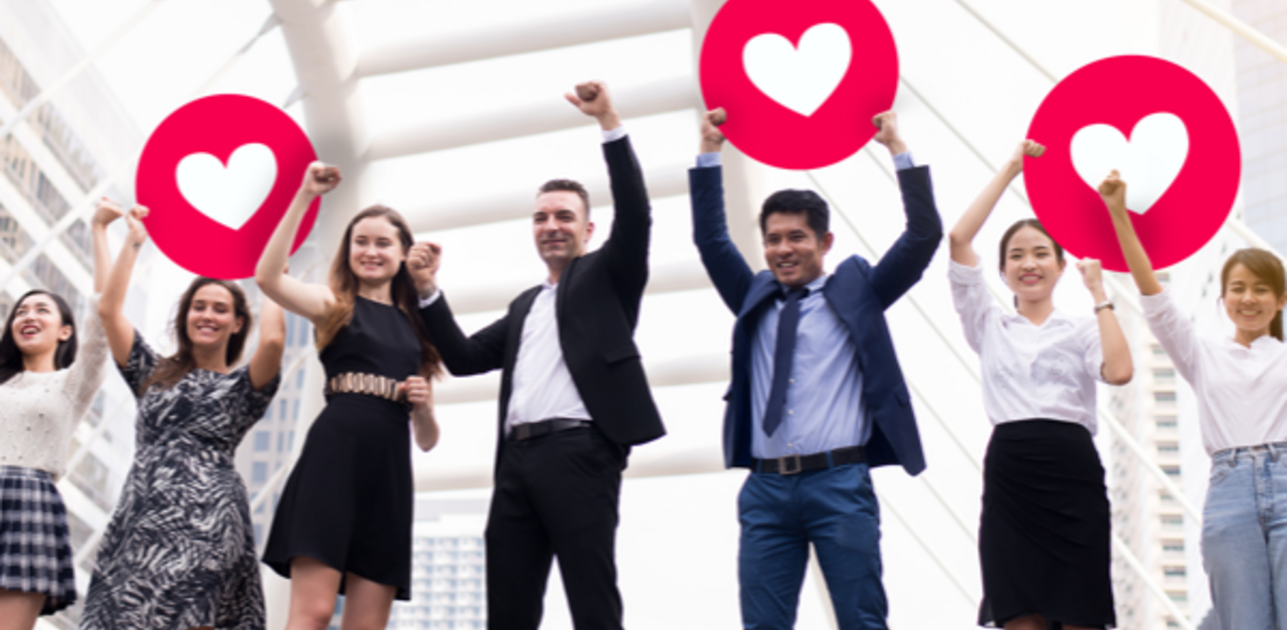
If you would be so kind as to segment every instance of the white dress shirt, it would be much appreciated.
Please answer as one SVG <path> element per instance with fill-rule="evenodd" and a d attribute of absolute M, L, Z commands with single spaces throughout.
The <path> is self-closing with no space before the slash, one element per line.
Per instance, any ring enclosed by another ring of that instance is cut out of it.
<path fill-rule="evenodd" d="M 1006 312 L 991 296 L 985 284 L 982 266 L 968 267 L 950 260 L 949 277 L 955 307 L 961 319 L 967 342 L 980 355 L 985 410 L 993 424 L 1032 419 L 1050 419 L 1082 424 L 1094 435 L 1097 430 L 1095 379 L 1102 380 L 1102 350 L 1097 319 L 1090 317 L 1070 318 L 1055 309 L 1040 327 L 1021 315 Z"/>
<path fill-rule="evenodd" d="M 1192 387 L 1198 399 L 1199 418 L 1205 449 L 1211 454 L 1224 449 L 1287 441 L 1287 344 L 1269 335 L 1260 336 L 1248 348 L 1229 338 L 1211 339 L 1199 338 L 1191 321 L 1180 310 L 1165 290 L 1159 294 L 1141 297 L 1141 303 L 1150 329 L 1168 354 L 1178 371 Z"/>
<path fill-rule="evenodd" d="M 535 422 L 555 418 L 592 420 L 570 374 L 562 353 L 556 315 L 557 285 L 550 284 L 547 279 L 543 284 L 524 321 L 519 349 L 511 384 L 511 393 L 505 425 L 507 433 L 514 425 Z M 623 124 L 602 132 L 603 143 L 613 142 L 627 135 Z M 420 299 L 419 306 L 425 308 L 437 301 L 443 292 L 437 288 L 431 295 Z"/>
<path fill-rule="evenodd" d="M 556 315 L 557 285 L 550 285 L 547 280 L 542 286 L 522 324 L 522 331 L 518 354 L 512 376 L 512 387 L 506 420 L 507 433 L 514 425 L 558 418 L 592 420 L 572 379 L 562 353 Z"/>

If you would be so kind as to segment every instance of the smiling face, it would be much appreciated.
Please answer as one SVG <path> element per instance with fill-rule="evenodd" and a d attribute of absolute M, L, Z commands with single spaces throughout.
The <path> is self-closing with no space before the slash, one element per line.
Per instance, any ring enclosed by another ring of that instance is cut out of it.
<path fill-rule="evenodd" d="M 533 215 L 533 236 L 540 256 L 551 269 L 561 269 L 574 259 L 584 254 L 586 246 L 593 232 L 594 224 L 588 220 L 588 212 L 577 193 L 569 191 L 557 190 L 539 194 L 536 200 L 536 207 Z"/>
<path fill-rule="evenodd" d="M 807 222 L 808 216 L 805 212 L 773 212 L 765 217 L 763 241 L 765 259 L 768 267 L 781 284 L 793 288 L 803 287 L 823 274 L 823 258 L 831 247 L 834 236 L 829 231 L 820 238 Z"/>
<path fill-rule="evenodd" d="M 12 315 L 10 331 L 19 350 L 26 356 L 34 356 L 55 351 L 59 343 L 70 338 L 73 332 L 72 326 L 64 323 L 62 312 L 52 297 L 47 294 L 37 293 L 27 297 L 18 304 Z"/>
<path fill-rule="evenodd" d="M 1010 288 L 1021 301 L 1037 301 L 1049 298 L 1064 268 L 1064 263 L 1056 254 L 1056 249 L 1051 238 L 1032 226 L 1023 226 L 1013 233 L 1004 246 L 1004 277 Z"/>
<path fill-rule="evenodd" d="M 363 284 L 379 285 L 390 281 L 397 273 L 406 256 L 398 229 L 386 218 L 379 216 L 364 218 L 353 225 L 349 242 L 349 263 L 351 271 Z"/>
<path fill-rule="evenodd" d="M 1277 295 L 1270 283 L 1255 274 L 1242 263 L 1235 263 L 1229 271 L 1222 300 L 1229 318 L 1234 322 L 1242 336 L 1247 339 L 1254 339 L 1269 333 L 1270 324 L 1274 318 L 1287 304 L 1287 294 Z"/>
<path fill-rule="evenodd" d="M 245 321 L 236 315 L 232 294 L 225 288 L 216 284 L 207 284 L 198 288 L 193 297 L 186 318 L 186 332 L 194 347 L 222 347 L 227 345 L 230 338 L 241 330 Z"/>

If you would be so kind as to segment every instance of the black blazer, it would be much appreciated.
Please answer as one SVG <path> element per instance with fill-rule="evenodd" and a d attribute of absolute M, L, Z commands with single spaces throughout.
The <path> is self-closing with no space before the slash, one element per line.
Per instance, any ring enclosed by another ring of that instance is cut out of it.
<path fill-rule="evenodd" d="M 563 356 L 579 394 L 596 425 L 610 440 L 623 445 L 639 444 L 659 438 L 666 433 L 651 394 L 633 336 L 648 275 L 647 259 L 651 222 L 649 201 L 640 168 L 627 137 L 603 144 L 611 182 L 615 216 L 610 236 L 600 249 L 573 260 L 562 273 L 557 288 L 556 316 Z M 445 296 L 420 311 L 430 337 L 448 370 L 455 376 L 478 374 L 499 368 L 503 370 L 499 402 L 498 453 L 505 443 L 503 432 L 512 388 L 512 372 L 517 359 L 523 323 L 541 286 L 526 290 L 512 301 L 505 316 L 467 338 L 456 323 Z"/>

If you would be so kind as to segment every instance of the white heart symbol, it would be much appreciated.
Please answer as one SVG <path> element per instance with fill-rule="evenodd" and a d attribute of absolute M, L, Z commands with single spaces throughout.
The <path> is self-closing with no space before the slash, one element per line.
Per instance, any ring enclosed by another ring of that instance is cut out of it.
<path fill-rule="evenodd" d="M 1160 112 L 1146 116 L 1132 128 L 1129 142 L 1117 128 L 1104 124 L 1089 125 L 1077 131 L 1072 140 L 1070 149 L 1074 168 L 1085 183 L 1095 190 L 1114 168 L 1118 170 L 1123 181 L 1127 183 L 1127 208 L 1139 214 L 1145 214 L 1169 188 L 1180 172 L 1187 158 L 1190 140 L 1184 122 L 1175 114 Z"/>
<path fill-rule="evenodd" d="M 798 48 L 783 36 L 773 33 L 764 33 L 749 40 L 743 50 L 743 63 L 748 76 L 753 84 L 771 99 L 785 107 L 806 117 L 811 116 L 832 94 L 843 79 L 850 65 L 852 50 L 850 40 L 844 28 L 834 23 L 822 23 L 809 28 L 800 38 Z"/>
<path fill-rule="evenodd" d="M 190 204 L 207 217 L 235 231 L 240 229 L 261 206 L 273 188 L 277 177 L 277 163 L 272 150 L 264 144 L 254 143 L 240 146 L 229 157 L 226 168 L 219 159 L 208 153 L 191 153 L 180 161 L 176 170 L 176 179 L 179 190 Z"/>

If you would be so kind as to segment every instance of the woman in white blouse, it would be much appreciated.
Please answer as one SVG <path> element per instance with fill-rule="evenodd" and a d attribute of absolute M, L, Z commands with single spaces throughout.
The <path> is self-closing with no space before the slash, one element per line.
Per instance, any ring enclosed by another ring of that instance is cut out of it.
<path fill-rule="evenodd" d="M 981 356 L 984 406 L 994 428 L 985 457 L 983 502 L 979 541 L 984 594 L 978 624 L 1010 630 L 1045 630 L 1049 624 L 1067 629 L 1115 626 L 1110 576 L 1110 513 L 1102 466 L 1091 438 L 1096 430 L 1096 379 L 1118 385 L 1128 383 L 1134 373 L 1129 348 L 1102 287 L 1099 261 L 1083 260 L 1077 265 L 1096 304 L 1093 317 L 1070 317 L 1055 309 L 1051 294 L 1065 267 L 1063 250 L 1034 218 L 1017 222 L 1006 231 L 1000 243 L 1000 273 L 1014 294 L 1015 313 L 994 301 L 985 284 L 983 266 L 970 244 L 1010 182 L 1022 171 L 1024 156 L 1039 158 L 1045 147 L 1025 140 L 950 231 L 950 284 L 968 343 Z"/>
<path fill-rule="evenodd" d="M 23 295 L 12 308 L 0 339 L 0 563 L 0 628 L 31 629 L 39 616 L 51 614 L 69 606 L 77 600 L 66 508 L 54 484 L 64 473 L 75 428 L 90 406 L 105 376 L 107 341 L 92 300 L 83 326 L 75 326 L 71 308 L 61 296 L 38 288 Z M 123 214 L 118 206 L 103 201 L 92 219 L 95 293 L 104 289 L 108 263 L 106 226 Z"/>
<path fill-rule="evenodd" d="M 1184 378 L 1190 383 L 1198 400 L 1199 420 L 1205 448 L 1212 458 L 1212 470 L 1204 508 L 1201 546 L 1215 610 L 1223 628 L 1246 630 L 1287 629 L 1287 346 L 1283 342 L 1283 311 L 1287 298 L 1283 263 L 1271 252 L 1252 248 L 1239 250 L 1229 257 L 1221 272 L 1221 300 L 1236 329 L 1232 338 L 1199 338 L 1189 320 L 1158 282 L 1149 259 L 1134 230 L 1125 203 L 1125 184 L 1115 170 L 1098 188 L 1109 209 L 1126 260 L 1142 296 L 1141 301 L 1149 327 Z"/>

